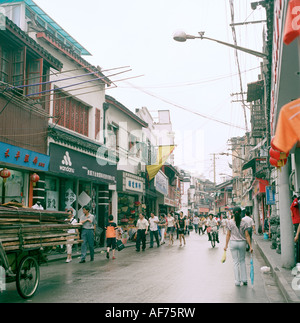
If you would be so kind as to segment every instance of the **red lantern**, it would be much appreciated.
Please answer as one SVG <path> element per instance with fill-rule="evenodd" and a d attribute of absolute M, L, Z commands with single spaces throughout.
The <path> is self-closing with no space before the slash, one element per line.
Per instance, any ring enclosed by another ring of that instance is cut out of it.
<path fill-rule="evenodd" d="M 37 185 L 36 184 L 36 181 L 37 183 L 40 179 L 39 175 L 38 175 L 35 173 L 34 173 L 30 176 L 30 180 L 33 182 L 33 186 Z"/>
<path fill-rule="evenodd" d="M 11 176 L 11 172 L 6 168 L 5 168 L 1 170 L 0 175 L 3 179 L 4 184 L 5 183 L 7 178 Z"/>
<path fill-rule="evenodd" d="M 282 169 L 280 168 L 284 166 L 285 164 L 286 166 L 288 155 L 289 157 L 289 152 L 287 153 L 283 152 L 274 145 L 274 136 L 271 141 L 271 147 L 269 151 L 270 158 L 269 161 L 272 166 Z"/>

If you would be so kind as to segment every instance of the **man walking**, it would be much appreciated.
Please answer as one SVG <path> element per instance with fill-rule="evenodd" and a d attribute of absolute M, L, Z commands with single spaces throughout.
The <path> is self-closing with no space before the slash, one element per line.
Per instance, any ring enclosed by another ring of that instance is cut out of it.
<path fill-rule="evenodd" d="M 83 210 L 84 215 L 80 218 L 80 222 L 82 225 L 82 234 L 81 236 L 83 241 L 81 249 L 81 258 L 80 263 L 85 263 L 85 259 L 87 254 L 87 245 L 89 245 L 90 255 L 90 260 L 93 261 L 94 259 L 94 233 L 96 229 L 95 216 L 91 214 L 90 213 L 90 208 L 89 206 L 85 206 L 84 205 Z"/>
<path fill-rule="evenodd" d="M 144 251 L 146 247 L 146 236 L 148 229 L 149 224 L 147 220 L 145 219 L 143 214 L 141 213 L 140 212 L 139 218 L 136 225 L 137 229 L 136 249 L 137 252 L 141 251 L 140 250 L 140 245 L 142 241 L 142 251 Z"/>
<path fill-rule="evenodd" d="M 158 225 L 159 221 L 158 217 L 153 214 L 155 213 L 151 213 L 150 216 L 149 220 L 150 228 L 149 226 L 150 232 L 150 248 L 153 248 L 153 238 L 154 236 L 158 247 L 160 246 L 158 232 Z"/>
<path fill-rule="evenodd" d="M 198 233 L 199 218 L 197 215 L 194 215 L 193 219 L 193 223 L 195 230 L 196 233 Z"/>
<path fill-rule="evenodd" d="M 186 244 L 184 233 L 186 229 L 186 221 L 182 211 L 180 213 L 179 220 L 178 218 L 177 223 L 179 233 L 180 245 L 181 248 L 182 244 L 182 238 L 185 246 Z"/>

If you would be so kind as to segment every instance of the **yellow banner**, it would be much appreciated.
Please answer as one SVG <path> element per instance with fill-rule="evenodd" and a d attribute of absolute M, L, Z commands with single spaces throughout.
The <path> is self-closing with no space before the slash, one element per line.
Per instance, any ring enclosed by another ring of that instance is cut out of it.
<path fill-rule="evenodd" d="M 170 155 L 173 151 L 175 147 L 176 146 L 172 145 L 170 146 L 159 146 L 158 151 L 157 159 L 155 164 L 154 165 L 150 165 L 146 167 L 150 181 L 153 179 L 169 157 Z"/>

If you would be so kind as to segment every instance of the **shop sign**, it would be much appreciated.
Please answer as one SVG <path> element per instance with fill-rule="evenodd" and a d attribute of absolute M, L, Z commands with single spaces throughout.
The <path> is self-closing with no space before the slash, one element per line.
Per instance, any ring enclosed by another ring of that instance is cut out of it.
<path fill-rule="evenodd" d="M 211 210 L 209 208 L 201 207 L 199 207 L 199 213 L 207 213 Z"/>
<path fill-rule="evenodd" d="M 164 205 L 170 206 L 178 208 L 179 206 L 179 201 L 177 200 L 169 199 L 171 198 L 164 197 Z"/>
<path fill-rule="evenodd" d="M 18 166 L 30 168 L 35 170 L 44 171 L 48 171 L 50 156 L 42 154 L 26 149 L 12 145 L 6 143 L 0 142 L 0 163 L 3 162 Z"/>
<path fill-rule="evenodd" d="M 272 186 L 266 186 L 266 204 L 269 205 L 275 205 L 275 192 L 272 188 Z"/>
<path fill-rule="evenodd" d="M 268 181 L 266 180 L 260 179 L 256 179 L 253 185 L 253 197 L 254 197 L 259 194 L 262 193 L 266 193 L 266 186 L 268 185 Z"/>
<path fill-rule="evenodd" d="M 271 134 L 274 134 L 275 130 L 275 126 L 276 116 L 275 114 L 276 102 L 275 102 L 278 95 L 278 76 L 280 75 L 281 61 L 281 53 L 283 44 L 282 39 L 283 29 L 283 22 L 284 12 L 286 9 L 288 1 L 276 0 L 274 3 L 273 34 L 272 57 L 272 67 L 271 71 L 272 75 L 271 94 L 270 120 Z"/>
<path fill-rule="evenodd" d="M 139 192 L 143 192 L 143 182 L 139 180 L 130 178 L 127 177 L 126 180 L 126 188 L 127 190 L 131 190 Z"/>
<path fill-rule="evenodd" d="M 165 174 L 163 174 L 160 170 L 155 177 L 155 183 L 156 191 L 157 191 L 164 195 L 168 195 L 168 179 Z"/>
<path fill-rule="evenodd" d="M 144 186 L 145 180 L 142 178 L 136 175 L 122 171 L 120 171 L 117 183 L 119 191 L 137 193 L 144 193 Z"/>
<path fill-rule="evenodd" d="M 72 175 L 75 177 L 87 178 L 85 179 L 92 180 L 112 184 L 116 182 L 117 166 L 115 165 L 106 165 L 100 166 L 97 162 L 96 158 L 74 150 L 61 146 L 50 143 L 50 163 L 49 170 L 53 172 L 68 175 Z"/>

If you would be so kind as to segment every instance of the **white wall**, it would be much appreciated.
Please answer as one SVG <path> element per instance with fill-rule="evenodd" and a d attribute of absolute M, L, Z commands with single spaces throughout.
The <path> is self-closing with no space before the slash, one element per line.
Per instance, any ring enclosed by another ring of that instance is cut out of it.
<path fill-rule="evenodd" d="M 128 152 L 129 146 L 130 134 L 134 135 L 137 139 L 139 141 L 143 142 L 144 140 L 143 130 L 142 126 L 126 114 L 110 104 L 109 108 L 106 112 L 106 125 L 107 125 L 113 122 L 119 127 L 118 139 L 119 147 L 119 157 L 118 170 L 121 170 L 136 174 L 138 173 L 138 168 L 139 164 L 146 164 L 141 160 L 142 155 L 140 152 L 140 157 L 138 157 Z"/>

